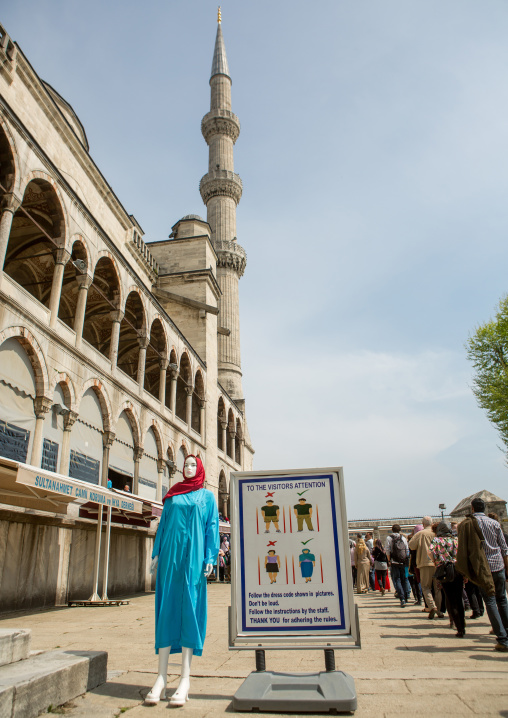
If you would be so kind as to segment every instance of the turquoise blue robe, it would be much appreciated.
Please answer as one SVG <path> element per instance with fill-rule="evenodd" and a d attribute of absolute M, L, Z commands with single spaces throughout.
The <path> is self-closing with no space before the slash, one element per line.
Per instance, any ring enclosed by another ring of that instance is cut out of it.
<path fill-rule="evenodd" d="M 158 556 L 155 603 L 155 650 L 158 655 L 159 648 L 171 646 L 171 653 L 180 653 L 183 647 L 192 648 L 194 655 L 201 656 L 206 633 L 207 613 L 207 584 L 204 572 L 206 564 L 216 564 L 219 548 L 219 523 L 217 506 L 213 493 L 205 488 L 187 493 L 173 496 L 166 500 L 155 539 L 152 557 Z"/>

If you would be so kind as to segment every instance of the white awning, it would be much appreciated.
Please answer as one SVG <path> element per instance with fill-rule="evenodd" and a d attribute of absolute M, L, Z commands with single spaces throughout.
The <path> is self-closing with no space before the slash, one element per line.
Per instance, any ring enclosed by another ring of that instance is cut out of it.
<path fill-rule="evenodd" d="M 59 511 L 72 501 L 81 504 L 90 502 L 142 515 L 143 506 L 142 502 L 127 495 L 120 496 L 116 493 L 105 488 L 76 479 L 71 478 L 35 467 L 6 459 L 0 458 L 0 502 L 4 497 L 11 499 L 6 502 L 46 510 Z"/>

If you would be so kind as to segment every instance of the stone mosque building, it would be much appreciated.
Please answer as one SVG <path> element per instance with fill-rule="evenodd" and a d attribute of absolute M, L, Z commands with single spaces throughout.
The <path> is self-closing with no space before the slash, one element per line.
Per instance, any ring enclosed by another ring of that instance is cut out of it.
<path fill-rule="evenodd" d="M 200 455 L 206 468 L 207 486 L 216 494 L 221 512 L 229 514 L 229 473 L 252 468 L 253 452 L 248 430 L 242 383 L 238 284 L 246 266 L 246 253 L 237 241 L 236 208 L 242 193 L 242 179 L 234 172 L 233 149 L 240 132 L 239 120 L 231 108 L 231 80 L 219 16 L 210 82 L 210 110 L 202 119 L 201 130 L 209 149 L 209 167 L 198 185 L 208 216 L 187 215 L 175 223 L 168 240 L 145 243 L 138 220 L 126 210 L 91 157 L 85 130 L 73 108 L 51 85 L 41 79 L 20 48 L 0 25 L 0 450 L 0 582 L 14 597 L 1 608 L 51 604 L 55 595 L 64 599 L 88 588 L 75 577 L 78 563 L 88 562 L 94 534 L 93 509 L 84 507 L 55 508 L 55 502 L 24 490 L 16 483 L 17 462 L 104 487 L 128 491 L 143 500 L 143 520 L 128 526 L 120 514 L 113 517 L 111 591 L 144 590 L 154 517 L 167 488 L 180 478 L 186 454 Z M 29 565 L 54 549 L 52 576 L 39 577 L 39 587 L 21 604 L 15 594 Z M 120 567 L 127 557 L 138 578 L 130 581 Z"/>

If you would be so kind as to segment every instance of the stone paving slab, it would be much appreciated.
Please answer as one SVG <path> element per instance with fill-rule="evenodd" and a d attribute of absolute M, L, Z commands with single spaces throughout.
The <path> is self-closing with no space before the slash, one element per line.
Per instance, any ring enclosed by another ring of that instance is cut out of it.
<path fill-rule="evenodd" d="M 446 619 L 429 621 L 417 606 L 408 606 L 403 610 L 391 594 L 354 596 L 359 606 L 363 649 L 336 651 L 336 667 L 354 676 L 358 699 L 357 718 L 406 718 L 417 713 L 452 716 L 498 715 L 508 717 L 508 655 L 494 651 L 495 639 L 489 634 L 490 626 L 487 620 L 468 621 L 466 638 L 457 640 Z M 0 621 L 2 628 L 22 626 L 32 629 L 32 644 L 35 649 L 57 648 L 108 651 L 109 682 L 73 701 L 64 711 L 72 718 L 110 718 L 125 714 L 128 718 L 167 715 L 168 705 L 165 701 L 154 707 L 141 705 L 155 678 L 158 663 L 153 648 L 154 618 L 153 612 L 154 598 L 153 593 L 131 597 L 129 606 L 96 608 L 67 608 L 34 613 L 17 614 Z M 231 701 L 236 690 L 254 666 L 254 657 L 251 651 L 227 651 L 227 608 L 230 598 L 229 586 L 212 583 L 209 587 L 209 613 L 207 639 L 202 657 L 194 659 L 192 667 L 191 700 L 180 710 L 189 718 L 232 714 Z M 267 669 L 290 672 L 315 672 L 323 670 L 324 660 L 322 651 L 271 651 L 266 653 Z M 178 684 L 179 656 L 170 656 L 169 687 Z"/>

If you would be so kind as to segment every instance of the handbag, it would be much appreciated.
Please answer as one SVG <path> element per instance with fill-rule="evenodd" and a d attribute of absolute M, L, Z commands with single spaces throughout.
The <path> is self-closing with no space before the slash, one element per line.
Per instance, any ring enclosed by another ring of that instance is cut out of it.
<path fill-rule="evenodd" d="M 455 579 L 455 566 L 454 562 L 444 562 L 437 567 L 433 577 L 441 583 L 452 583 Z"/>

